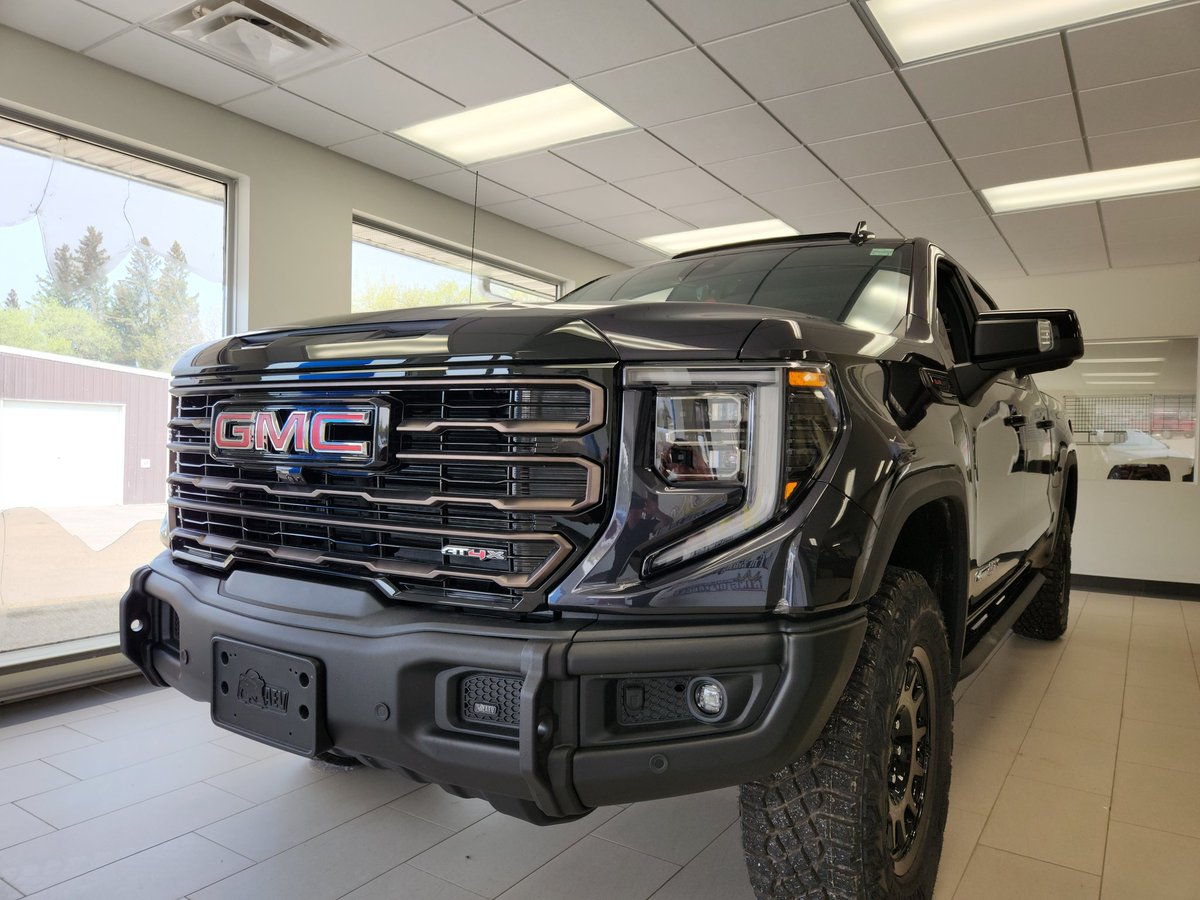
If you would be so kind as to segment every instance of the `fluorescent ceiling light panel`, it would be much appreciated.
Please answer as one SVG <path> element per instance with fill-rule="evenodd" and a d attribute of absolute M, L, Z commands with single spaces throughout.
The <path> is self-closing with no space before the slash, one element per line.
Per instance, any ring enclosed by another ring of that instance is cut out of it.
<path fill-rule="evenodd" d="M 1168 343 L 1169 339 L 1148 339 L 1146 340 L 1137 340 L 1121 341 L 1113 340 L 1095 341 L 1087 342 L 1090 344 L 1101 346 L 1129 345 L 1148 344 L 1159 344 Z"/>
<path fill-rule="evenodd" d="M 1157 372 L 1115 372 L 1111 373 L 1084 373 L 1083 378 L 1090 380 L 1094 380 L 1107 379 L 1115 377 L 1156 377 L 1161 373 Z"/>
<path fill-rule="evenodd" d="M 986 188 L 981 191 L 994 214 L 1059 206 L 1117 198 L 1176 191 L 1200 187 L 1200 157 L 1163 163 L 1091 172 Z"/>
<path fill-rule="evenodd" d="M 778 219 L 766 220 L 700 229 L 641 238 L 639 242 L 660 252 L 669 255 L 707 247 L 780 237 L 797 236 L 797 231 Z"/>
<path fill-rule="evenodd" d="M 868 0 L 866 7 L 902 61 L 907 63 L 1010 40 L 1160 4 L 1163 0 Z"/>
<path fill-rule="evenodd" d="M 1136 381 L 1123 381 L 1097 382 L 1093 385 L 1097 387 L 1103 386 L 1126 385 L 1152 385 L 1157 382 L 1150 380 L 1138 380 Z"/>
<path fill-rule="evenodd" d="M 561 86 L 454 114 L 395 131 L 397 136 L 467 165 L 547 148 L 594 136 L 632 129 L 632 124 L 572 84 Z"/>

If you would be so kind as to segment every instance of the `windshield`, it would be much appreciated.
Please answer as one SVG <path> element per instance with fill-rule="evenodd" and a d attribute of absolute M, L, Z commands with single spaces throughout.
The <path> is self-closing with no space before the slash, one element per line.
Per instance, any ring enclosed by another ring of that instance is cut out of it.
<path fill-rule="evenodd" d="M 881 333 L 892 333 L 908 311 L 912 244 L 881 246 L 877 244 L 857 245 L 848 243 L 758 248 L 718 255 L 671 260 L 604 277 L 566 295 L 560 302 L 576 303 L 671 302 L 731 303 L 783 309 L 843 323 L 859 329 Z"/>

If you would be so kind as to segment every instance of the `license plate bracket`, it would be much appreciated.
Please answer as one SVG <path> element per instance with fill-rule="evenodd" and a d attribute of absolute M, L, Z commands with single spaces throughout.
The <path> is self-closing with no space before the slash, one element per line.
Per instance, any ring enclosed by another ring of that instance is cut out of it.
<path fill-rule="evenodd" d="M 213 687 L 212 718 L 215 723 L 227 729 L 275 747 L 308 756 L 314 756 L 329 746 L 324 725 L 323 669 L 318 660 L 260 647 L 229 639 L 213 638 Z"/>

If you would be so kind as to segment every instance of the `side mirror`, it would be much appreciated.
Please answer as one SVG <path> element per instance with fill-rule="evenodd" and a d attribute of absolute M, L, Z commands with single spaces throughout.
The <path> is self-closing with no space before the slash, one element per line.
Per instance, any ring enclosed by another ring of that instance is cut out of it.
<path fill-rule="evenodd" d="M 972 341 L 971 363 L 955 366 L 961 396 L 966 402 L 975 403 L 986 388 L 1005 371 L 1013 370 L 1019 376 L 1064 368 L 1084 355 L 1083 340 L 1078 320 L 1073 310 L 1029 310 L 1025 311 L 991 311 L 980 313 L 976 321 Z"/>

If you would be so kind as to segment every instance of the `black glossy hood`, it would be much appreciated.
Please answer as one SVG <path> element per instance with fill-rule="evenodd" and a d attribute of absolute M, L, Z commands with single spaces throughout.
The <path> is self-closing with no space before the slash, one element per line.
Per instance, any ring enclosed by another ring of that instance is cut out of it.
<path fill-rule="evenodd" d="M 666 302 L 582 304 L 560 303 L 542 305 L 510 303 L 394 310 L 314 321 L 291 327 L 230 337 L 191 349 L 176 366 L 175 375 L 192 374 L 201 369 L 265 370 L 274 366 L 321 365 L 438 365 L 467 362 L 592 363 L 800 358 L 807 351 L 858 353 L 879 340 L 878 336 L 819 319 L 785 311 L 731 304 Z"/>

